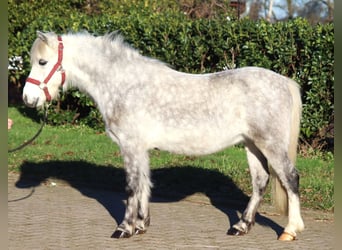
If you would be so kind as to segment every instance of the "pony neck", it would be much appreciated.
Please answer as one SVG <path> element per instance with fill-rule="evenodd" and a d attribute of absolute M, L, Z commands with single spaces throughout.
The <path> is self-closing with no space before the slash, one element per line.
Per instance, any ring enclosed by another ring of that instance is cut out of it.
<path fill-rule="evenodd" d="M 127 45 L 123 43 L 121 39 L 117 39 L 112 40 L 108 37 L 96 37 L 86 34 L 69 34 L 63 36 L 64 46 L 64 53 L 63 66 L 66 72 L 67 87 L 75 87 L 89 95 L 97 104 L 101 112 L 101 108 L 106 106 L 108 102 L 116 102 L 116 96 L 127 91 L 130 87 L 138 81 L 131 80 L 136 79 L 141 76 L 141 72 L 137 71 L 138 65 L 146 65 L 150 60 L 144 57 Z"/>

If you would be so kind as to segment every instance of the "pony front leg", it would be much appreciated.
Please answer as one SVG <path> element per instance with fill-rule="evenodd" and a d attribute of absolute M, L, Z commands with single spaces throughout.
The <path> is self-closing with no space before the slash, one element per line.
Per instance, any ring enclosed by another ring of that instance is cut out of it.
<path fill-rule="evenodd" d="M 122 151 L 126 173 L 126 179 L 127 185 L 126 189 L 128 196 L 125 215 L 122 223 L 116 229 L 112 236 L 114 238 L 124 238 L 131 237 L 132 235 L 145 233 L 150 223 L 149 204 L 150 190 L 151 186 L 149 164 L 149 160 L 147 151 L 141 152 L 137 151 L 133 153 L 130 153 L 123 149 Z"/>
<path fill-rule="evenodd" d="M 248 233 L 253 225 L 255 221 L 255 215 L 264 193 L 269 179 L 269 175 L 267 161 L 265 157 L 255 145 L 250 142 L 246 147 L 247 156 L 251 177 L 252 178 L 253 192 L 252 196 L 239 222 L 234 225 L 228 230 L 227 235 L 243 235 Z"/>

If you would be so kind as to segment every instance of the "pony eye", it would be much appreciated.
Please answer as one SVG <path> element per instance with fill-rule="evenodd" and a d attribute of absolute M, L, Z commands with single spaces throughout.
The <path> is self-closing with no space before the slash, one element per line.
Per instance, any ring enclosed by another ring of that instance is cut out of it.
<path fill-rule="evenodd" d="M 39 61 L 39 65 L 43 66 L 47 64 L 47 61 L 43 59 L 40 59 Z"/>

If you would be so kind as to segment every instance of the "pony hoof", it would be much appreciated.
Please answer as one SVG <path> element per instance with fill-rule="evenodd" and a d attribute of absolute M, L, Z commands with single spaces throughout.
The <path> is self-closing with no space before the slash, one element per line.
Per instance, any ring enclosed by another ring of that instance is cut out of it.
<path fill-rule="evenodd" d="M 286 232 L 284 232 L 279 236 L 278 240 L 283 241 L 292 241 L 296 239 L 296 237 Z"/>
<path fill-rule="evenodd" d="M 245 232 L 240 231 L 237 229 L 233 227 L 229 229 L 227 233 L 228 235 L 237 236 L 241 236 L 245 235 Z"/>
<path fill-rule="evenodd" d="M 135 235 L 144 234 L 145 234 L 147 230 L 145 229 L 135 229 Z"/>
<path fill-rule="evenodd" d="M 111 238 L 118 238 L 116 239 L 123 238 L 128 238 L 132 236 L 132 235 L 127 232 L 121 230 L 117 230 L 112 234 Z"/>

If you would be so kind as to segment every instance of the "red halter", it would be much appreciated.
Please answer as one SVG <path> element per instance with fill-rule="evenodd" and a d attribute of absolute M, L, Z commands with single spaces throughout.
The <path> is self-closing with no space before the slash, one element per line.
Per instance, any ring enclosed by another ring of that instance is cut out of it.
<path fill-rule="evenodd" d="M 59 45 L 58 46 L 58 60 L 57 62 L 51 70 L 47 77 L 46 77 L 42 83 L 41 81 L 28 77 L 26 81 L 27 82 L 29 82 L 33 84 L 37 85 L 44 91 L 46 98 L 47 101 L 51 101 L 51 96 L 48 90 L 47 84 L 55 72 L 60 71 L 61 71 L 61 76 L 62 78 L 61 83 L 62 87 L 65 81 L 65 72 L 62 67 L 63 51 L 64 46 L 63 45 L 61 36 L 58 36 Z"/>

